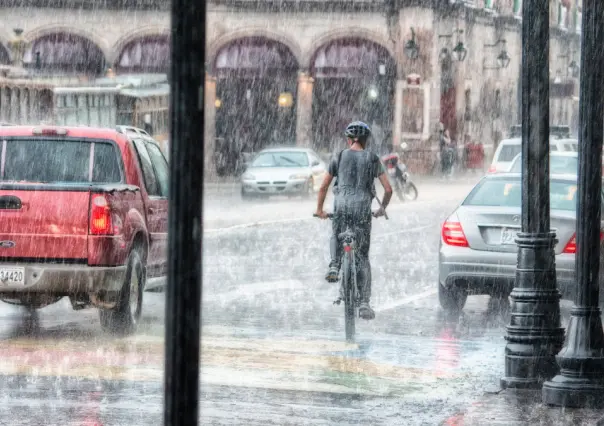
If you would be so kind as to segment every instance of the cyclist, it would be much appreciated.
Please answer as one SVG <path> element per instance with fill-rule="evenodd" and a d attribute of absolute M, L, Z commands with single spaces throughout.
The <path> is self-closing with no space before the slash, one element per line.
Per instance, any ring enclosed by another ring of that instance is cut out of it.
<path fill-rule="evenodd" d="M 368 125 L 358 120 L 349 124 L 345 131 L 349 148 L 344 150 L 330 162 L 327 174 L 319 191 L 316 215 L 324 220 L 328 216 L 323 210 L 326 195 L 333 178 L 337 177 L 334 187 L 334 200 L 333 233 L 331 239 L 331 260 L 326 278 L 327 282 L 338 282 L 342 253 L 342 247 L 337 237 L 349 226 L 355 230 L 357 278 L 361 298 L 359 308 L 359 316 L 364 319 L 373 319 L 376 315 L 369 305 L 371 294 L 371 269 L 368 257 L 370 245 L 371 221 L 371 208 L 372 200 L 375 195 L 374 180 L 378 177 L 385 190 L 384 198 L 381 207 L 374 215 L 378 217 L 383 215 L 392 195 L 392 189 L 379 158 L 376 154 L 365 150 L 371 131 Z M 342 289 L 340 289 L 340 299 L 342 299 Z"/>

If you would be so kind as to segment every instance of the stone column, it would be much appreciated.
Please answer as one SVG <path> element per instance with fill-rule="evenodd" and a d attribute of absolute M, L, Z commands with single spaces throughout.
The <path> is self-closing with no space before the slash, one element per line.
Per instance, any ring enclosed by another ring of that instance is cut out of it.
<path fill-rule="evenodd" d="M 392 141 L 394 148 L 400 145 L 402 141 L 401 139 L 402 135 L 402 128 L 403 96 L 403 91 L 406 84 L 406 80 L 399 79 L 396 83 L 395 102 L 394 115 L 392 137 L 393 135 Z"/>
<path fill-rule="evenodd" d="M 10 104 L 10 100 L 8 96 L 7 89 L 6 87 L 0 87 L 0 121 L 6 122 L 10 122 L 10 112 L 11 108 Z"/>
<path fill-rule="evenodd" d="M 297 106 L 296 112 L 297 116 L 296 131 L 296 144 L 299 146 L 303 146 L 312 147 L 312 96 L 314 80 L 307 72 L 300 72 L 298 77 L 297 98 Z"/>
<path fill-rule="evenodd" d="M 19 117 L 19 99 L 20 89 L 15 87 L 11 88 L 10 105 L 10 122 L 13 124 L 20 124 Z"/>
<path fill-rule="evenodd" d="M 215 130 L 216 126 L 216 78 L 206 73 L 205 82 L 205 93 L 204 97 L 205 121 L 204 138 L 205 144 L 204 148 L 205 160 L 205 178 L 215 179 L 216 175 L 216 169 L 214 159 L 214 155 L 216 138 L 216 134 Z"/>

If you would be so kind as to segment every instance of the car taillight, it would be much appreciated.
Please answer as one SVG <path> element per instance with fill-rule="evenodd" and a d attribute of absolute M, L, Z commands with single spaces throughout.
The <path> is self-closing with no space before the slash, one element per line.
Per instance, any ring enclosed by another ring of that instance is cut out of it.
<path fill-rule="evenodd" d="M 455 221 L 447 220 L 443 225 L 441 234 L 444 243 L 448 245 L 462 247 L 469 247 L 469 245 L 462 228 L 461 223 Z"/>
<path fill-rule="evenodd" d="M 108 202 L 105 196 L 97 194 L 92 196 L 90 210 L 90 216 L 89 231 L 91 235 L 113 235 L 113 229 L 111 215 L 111 210 Z"/>
<path fill-rule="evenodd" d="M 495 165 L 491 165 L 488 170 L 487 173 L 496 173 L 497 170 Z"/>
<path fill-rule="evenodd" d="M 563 253 L 573 254 L 576 253 L 577 246 L 576 245 L 576 234 L 573 234 L 572 238 L 569 241 L 563 250 Z M 604 231 L 600 231 L 600 241 L 602 242 L 604 239 Z"/>

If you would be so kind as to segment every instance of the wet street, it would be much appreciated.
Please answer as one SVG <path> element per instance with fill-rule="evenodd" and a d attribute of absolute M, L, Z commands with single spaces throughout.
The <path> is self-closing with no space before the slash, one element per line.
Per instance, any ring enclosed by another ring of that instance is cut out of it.
<path fill-rule="evenodd" d="M 437 300 L 437 252 L 440 224 L 473 185 L 434 182 L 419 186 L 420 199 L 406 204 L 394 199 L 388 210 L 391 220 L 374 220 L 371 254 L 374 281 L 372 302 L 377 318 L 370 322 L 357 320 L 357 344 L 345 344 L 343 307 L 333 305 L 338 286 L 324 282 L 331 222 L 313 219 L 314 202 L 294 200 L 243 203 L 234 195 L 209 196 L 205 211 L 201 418 L 204 425 L 422 425 L 491 423 L 452 423 L 487 392 L 497 391 L 503 368 L 505 317 L 488 308 L 488 297 L 470 297 L 462 318 L 454 321 L 444 319 Z M 160 425 L 162 418 L 164 293 L 145 294 L 143 323 L 137 335 L 119 339 L 101 333 L 96 310 L 72 311 L 67 300 L 40 310 L 36 318 L 4 303 L 0 309 L 0 425 Z M 523 414 L 510 413 L 510 420 L 523 420 Z M 571 304 L 563 302 L 565 317 Z"/>

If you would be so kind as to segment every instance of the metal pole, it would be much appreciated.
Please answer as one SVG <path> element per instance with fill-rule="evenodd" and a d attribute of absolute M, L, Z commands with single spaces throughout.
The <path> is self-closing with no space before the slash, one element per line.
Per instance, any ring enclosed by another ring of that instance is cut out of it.
<path fill-rule="evenodd" d="M 543 386 L 543 401 L 547 404 L 570 407 L 604 408 L 604 335 L 599 306 L 600 241 L 602 190 L 602 153 L 604 113 L 604 59 L 601 48 L 604 43 L 604 3 L 600 0 L 585 0 L 582 25 L 582 36 L 579 120 L 579 155 L 576 251 L 575 266 L 577 281 L 577 293 L 568 328 L 565 346 L 556 358 L 562 372 Z"/>
<path fill-rule="evenodd" d="M 554 246 L 556 242 L 555 233 L 550 231 L 549 146 L 549 0 L 523 1 L 522 40 L 522 222 L 522 228 L 516 240 L 518 247 L 518 259 L 515 286 L 511 294 L 511 319 L 507 329 L 505 355 L 505 376 L 500 380 L 503 388 L 539 388 L 544 380 L 551 379 L 557 372 L 555 356 L 563 345 L 564 331 L 560 326 L 559 294 L 556 283 Z"/>
<path fill-rule="evenodd" d="M 205 61 L 205 27 L 206 19 L 205 0 L 172 0 L 172 59 L 170 81 L 171 86 L 170 109 L 171 118 L 170 141 L 170 163 L 171 181 L 169 199 L 168 271 L 166 304 L 165 387 L 164 426 L 194 426 L 198 424 L 199 396 L 200 326 L 202 276 L 202 244 L 203 226 L 202 217 L 204 150 L 204 103 L 203 92 Z"/>

